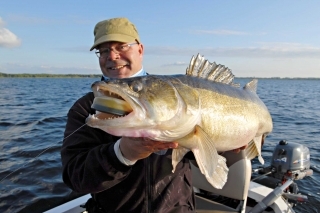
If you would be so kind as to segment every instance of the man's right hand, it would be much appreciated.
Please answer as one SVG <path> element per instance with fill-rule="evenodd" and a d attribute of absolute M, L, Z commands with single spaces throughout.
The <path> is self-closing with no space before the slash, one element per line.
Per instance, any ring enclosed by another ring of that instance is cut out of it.
<path fill-rule="evenodd" d="M 178 143 L 176 142 L 168 142 L 154 141 L 147 138 L 136 138 L 122 137 L 120 143 L 120 150 L 123 156 L 127 159 L 131 161 L 134 161 L 146 158 L 147 157 L 151 154 L 159 151 L 169 149 L 173 149 L 178 147 Z"/>

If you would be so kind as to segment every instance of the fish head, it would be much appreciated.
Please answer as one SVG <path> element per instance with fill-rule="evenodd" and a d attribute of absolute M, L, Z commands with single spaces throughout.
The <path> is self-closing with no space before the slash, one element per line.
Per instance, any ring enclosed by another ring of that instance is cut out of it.
<path fill-rule="evenodd" d="M 161 125 L 165 129 L 169 128 L 167 124 L 174 125 L 176 120 L 180 120 L 183 113 L 179 113 L 185 108 L 185 104 L 179 93 L 171 81 L 162 77 L 150 75 L 146 76 L 118 79 L 108 79 L 110 80 L 96 82 L 91 86 L 94 93 L 95 99 L 100 98 L 112 97 L 121 100 L 127 106 L 126 111 L 123 116 L 107 116 L 106 112 L 98 111 L 95 115 L 91 115 L 87 118 L 86 122 L 89 126 L 99 128 L 111 134 L 119 136 L 144 137 L 155 138 L 159 131 L 161 131 Z"/>

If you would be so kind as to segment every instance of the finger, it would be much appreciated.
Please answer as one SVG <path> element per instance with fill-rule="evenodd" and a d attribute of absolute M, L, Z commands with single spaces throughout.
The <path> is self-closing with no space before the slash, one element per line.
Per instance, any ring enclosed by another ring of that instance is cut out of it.
<path fill-rule="evenodd" d="M 165 142 L 158 144 L 155 146 L 159 149 L 174 149 L 178 147 L 178 143 L 176 142 Z"/>
<path fill-rule="evenodd" d="M 239 153 L 241 150 L 239 148 L 237 149 L 232 150 L 232 152 L 237 153 Z"/>
<path fill-rule="evenodd" d="M 241 150 L 243 150 L 247 148 L 249 146 L 247 145 L 240 147 Z"/>

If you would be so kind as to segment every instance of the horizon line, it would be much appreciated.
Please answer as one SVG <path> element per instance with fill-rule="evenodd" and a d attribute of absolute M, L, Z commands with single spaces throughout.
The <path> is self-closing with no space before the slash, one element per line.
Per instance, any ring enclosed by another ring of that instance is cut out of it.
<path fill-rule="evenodd" d="M 95 76 L 100 77 L 103 75 L 101 74 L 78 74 L 74 73 L 64 74 L 60 74 L 42 73 L 4 73 L 0 72 L 0 77 L 18 77 L 22 75 L 25 75 L 30 77 L 37 76 L 43 76 L 41 77 L 48 76 L 53 76 L 51 77 L 58 76 L 78 76 L 82 77 Z M 320 79 L 320 77 L 281 77 L 277 76 L 269 77 L 258 77 L 254 76 L 242 77 L 237 77 L 235 76 L 234 78 L 248 78 L 267 79 Z M 153 75 L 160 75 L 158 74 L 150 74 Z M 178 74 L 179 75 L 184 75 L 182 74 Z M 172 75 L 176 75 L 176 74 L 172 74 Z"/>

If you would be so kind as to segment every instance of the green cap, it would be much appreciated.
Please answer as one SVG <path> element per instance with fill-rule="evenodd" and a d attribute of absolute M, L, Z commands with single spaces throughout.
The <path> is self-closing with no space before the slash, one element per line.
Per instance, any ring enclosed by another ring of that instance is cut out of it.
<path fill-rule="evenodd" d="M 110 19 L 102 21 L 97 23 L 94 29 L 94 37 L 95 35 L 94 44 L 89 51 L 91 51 L 99 45 L 105 42 L 114 41 L 122 42 L 124 43 L 131 42 L 135 40 L 136 40 L 140 43 L 138 32 L 134 24 L 133 24 L 126 18 L 112 18 L 114 19 Z"/>

